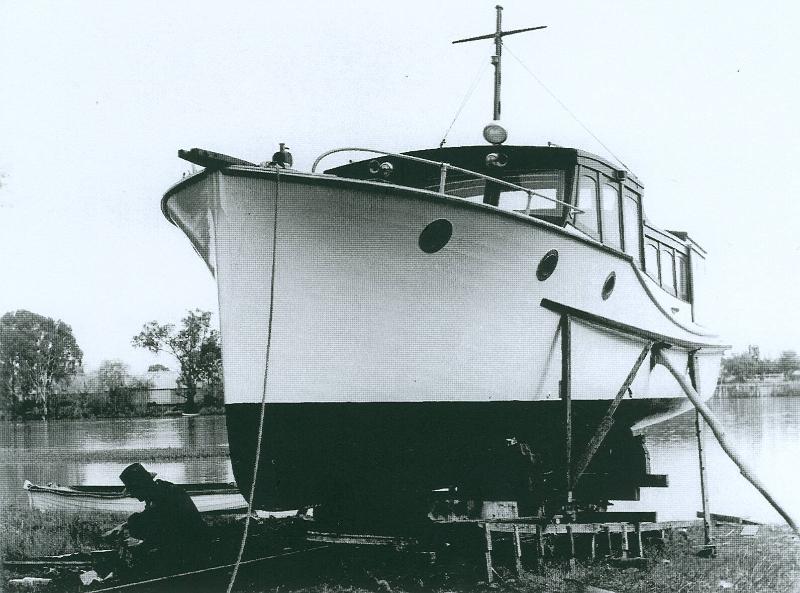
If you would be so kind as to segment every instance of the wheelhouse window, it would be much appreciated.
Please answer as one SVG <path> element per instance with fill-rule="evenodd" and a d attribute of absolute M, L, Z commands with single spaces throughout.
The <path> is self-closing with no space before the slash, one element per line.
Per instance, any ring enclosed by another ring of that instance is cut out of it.
<path fill-rule="evenodd" d="M 579 179 L 576 207 L 583 212 L 575 214 L 574 223 L 577 228 L 595 238 L 600 239 L 599 230 L 597 204 L 597 182 L 593 175 L 582 174 Z"/>
<path fill-rule="evenodd" d="M 641 267 L 641 257 L 642 237 L 640 207 L 640 200 L 637 194 L 626 188 L 624 192 L 623 209 L 623 223 L 624 249 L 626 253 L 632 256 L 637 267 Z"/>
<path fill-rule="evenodd" d="M 690 301 L 689 286 L 689 272 L 688 261 L 685 255 L 676 252 L 676 264 L 677 268 L 676 272 L 677 280 L 677 297 L 685 301 Z"/>
<path fill-rule="evenodd" d="M 602 242 L 617 249 L 622 249 L 622 245 L 620 231 L 620 209 L 619 207 L 620 199 L 618 186 L 608 183 L 604 183 L 602 189 L 602 209 L 601 213 L 602 233 Z"/>
<path fill-rule="evenodd" d="M 672 249 L 662 245 L 660 254 L 661 272 L 661 284 L 662 288 L 671 294 L 676 296 L 675 273 L 675 264 L 674 255 Z"/>
<path fill-rule="evenodd" d="M 645 246 L 645 271 L 651 278 L 660 284 L 659 263 L 659 250 L 658 245 L 648 241 L 648 242 Z"/>
<path fill-rule="evenodd" d="M 503 180 L 526 189 L 518 189 L 478 178 L 465 178 L 454 173 L 449 175 L 445 187 L 445 193 L 476 203 L 484 203 L 496 206 L 504 210 L 522 213 L 554 222 L 560 221 L 564 212 L 564 206 L 552 200 L 564 201 L 565 193 L 565 172 L 561 170 L 548 170 L 503 176 Z M 438 192 L 438 186 L 427 188 Z"/>

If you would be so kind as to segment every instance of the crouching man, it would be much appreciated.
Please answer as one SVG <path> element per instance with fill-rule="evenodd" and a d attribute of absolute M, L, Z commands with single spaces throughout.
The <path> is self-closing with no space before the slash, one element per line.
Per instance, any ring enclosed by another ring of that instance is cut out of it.
<path fill-rule="evenodd" d="M 125 523 L 114 528 L 106 533 L 106 537 L 123 536 L 124 531 L 134 538 L 142 541 L 140 545 L 127 547 L 126 554 L 133 565 L 138 565 L 148 572 L 173 572 L 194 568 L 203 563 L 207 541 L 207 528 L 199 512 L 188 494 L 179 486 L 167 481 L 154 479 L 156 474 L 149 472 L 139 463 L 133 463 L 124 469 L 120 476 L 128 494 L 146 503 L 145 509 L 130 516 Z"/>

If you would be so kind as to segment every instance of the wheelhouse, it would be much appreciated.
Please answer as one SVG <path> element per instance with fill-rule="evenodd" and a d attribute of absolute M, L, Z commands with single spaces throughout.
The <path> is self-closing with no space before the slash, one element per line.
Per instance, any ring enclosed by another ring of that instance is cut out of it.
<path fill-rule="evenodd" d="M 570 148 L 485 145 L 434 149 L 410 152 L 399 155 L 388 155 L 351 163 L 324 171 L 340 177 L 369 180 L 434 191 L 475 203 L 481 203 L 536 218 L 561 227 L 630 257 L 634 265 L 671 297 L 691 304 L 694 319 L 697 288 L 704 268 L 705 251 L 683 232 L 661 230 L 645 219 L 642 200 L 644 187 L 635 176 L 588 152 Z M 496 179 L 511 185 L 500 184 L 484 177 Z"/>

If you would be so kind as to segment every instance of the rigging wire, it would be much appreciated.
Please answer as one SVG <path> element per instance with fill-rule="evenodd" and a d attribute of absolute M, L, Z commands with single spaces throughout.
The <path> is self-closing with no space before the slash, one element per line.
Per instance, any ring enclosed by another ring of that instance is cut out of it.
<path fill-rule="evenodd" d="M 278 215 L 278 201 L 280 189 L 280 169 L 276 167 L 276 189 L 275 193 L 271 270 L 270 293 L 270 302 L 269 309 L 263 387 L 260 408 L 260 415 L 253 472 L 248 502 L 248 506 L 244 529 L 237 557 L 226 593 L 231 593 L 241 564 L 247 540 L 253 509 L 253 501 L 260 462 L 264 423 L 268 373 L 271 343 L 274 306 L 277 237 Z"/>
<path fill-rule="evenodd" d="M 461 103 L 450 125 L 447 129 L 439 145 L 439 149 L 443 147 L 446 141 L 446 139 L 467 103 L 476 89 L 481 78 L 488 67 L 488 64 L 484 64 L 479 70 Z"/>
<path fill-rule="evenodd" d="M 596 135 L 589 129 L 587 125 L 583 123 L 555 93 L 548 88 L 544 83 L 504 42 L 503 46 L 508 52 L 534 79 L 571 117 L 615 159 L 629 172 L 631 172 L 628 166 Z"/>

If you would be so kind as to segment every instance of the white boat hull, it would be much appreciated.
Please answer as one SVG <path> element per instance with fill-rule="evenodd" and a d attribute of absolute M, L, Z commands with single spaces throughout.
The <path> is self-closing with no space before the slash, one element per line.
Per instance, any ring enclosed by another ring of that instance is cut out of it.
<path fill-rule="evenodd" d="M 163 200 L 164 211 L 185 232 L 217 278 L 230 443 L 236 480 L 245 487 L 250 483 L 260 401 L 269 404 L 266 459 L 292 467 L 313 457 L 312 466 L 329 462 L 309 448 L 287 446 L 280 426 L 271 422 L 289 408 L 321 411 L 321 419 L 308 419 L 307 427 L 317 426 L 335 408 L 351 419 L 378 418 L 382 414 L 352 412 L 353 408 L 384 405 L 416 418 L 447 404 L 466 406 L 511 404 L 495 415 L 500 422 L 516 404 L 532 406 L 558 403 L 562 376 L 560 314 L 541 305 L 550 301 L 585 313 L 587 318 L 573 317 L 570 348 L 572 401 L 592 409 L 614 398 L 644 346 L 655 338 L 672 345 L 665 353 L 679 368 L 687 368 L 693 352 L 698 391 L 705 400 L 714 393 L 723 347 L 718 339 L 690 321 L 689 303 L 670 311 L 627 256 L 532 218 L 423 191 L 377 183 L 243 167 L 201 174 L 176 185 Z M 625 428 L 639 428 L 687 409 L 689 402 L 666 369 L 645 362 L 632 382 Z M 262 503 L 298 507 L 324 495 L 325 486 L 291 488 L 301 472 L 288 468 L 283 477 L 268 468 Z M 420 233 L 432 222 L 443 218 L 452 224 L 452 237 L 440 251 L 426 254 L 419 246 Z M 458 418 L 449 412 L 429 415 L 433 424 L 423 429 L 451 433 L 458 430 Z M 557 269 L 544 282 L 536 278 L 540 260 L 552 249 L 559 253 Z M 641 330 L 638 335 L 615 331 L 588 320 L 601 318 Z M 395 460 L 357 462 L 352 456 L 365 455 L 358 446 L 347 453 L 360 472 Z M 615 289 L 606 300 L 602 295 L 604 283 L 612 272 L 616 277 Z M 301 422 L 296 439 L 315 439 L 314 429 L 304 433 Z M 303 459 L 288 460 L 290 450 Z"/>

